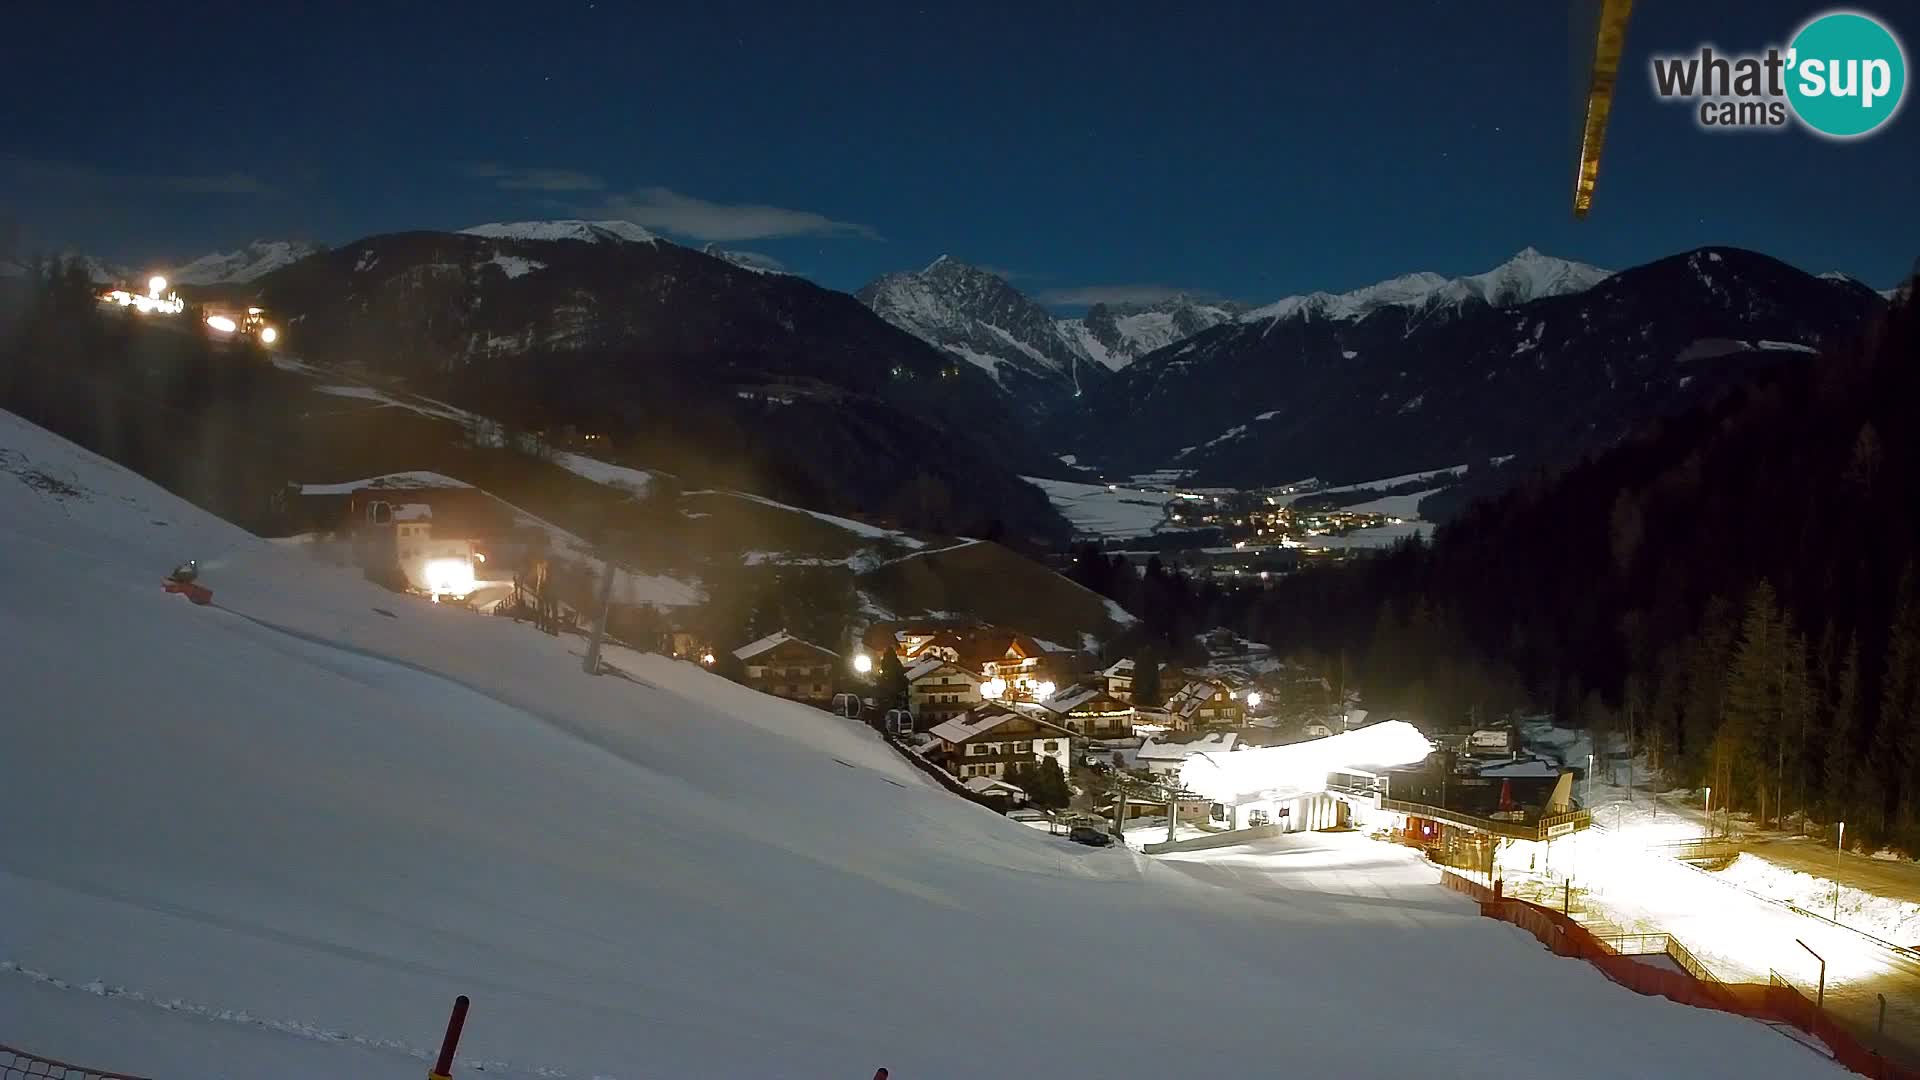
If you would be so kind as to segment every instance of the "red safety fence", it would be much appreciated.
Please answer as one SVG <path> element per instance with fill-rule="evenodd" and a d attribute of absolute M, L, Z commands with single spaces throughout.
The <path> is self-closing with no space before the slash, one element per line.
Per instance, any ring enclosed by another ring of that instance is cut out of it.
<path fill-rule="evenodd" d="M 146 1080 L 140 1077 L 71 1065 L 60 1061 L 40 1057 L 0 1044 L 0 1080 L 90 1080 Z"/>
<path fill-rule="evenodd" d="M 1442 874 L 1446 886 L 1477 898 L 1482 915 L 1511 923 L 1531 933 L 1557 955 L 1584 960 L 1596 966 L 1613 981 L 1639 993 L 1664 997 L 1682 1004 L 1732 1013 L 1771 1023 L 1786 1023 L 1820 1040 L 1840 1064 L 1861 1075 L 1881 1080 L 1920 1080 L 1920 1071 L 1889 1060 L 1865 1045 L 1861 1038 L 1787 982 L 1776 977 L 1768 984 L 1728 983 L 1647 964 L 1622 954 L 1563 913 L 1513 898 L 1495 898 L 1491 889 L 1452 874 Z M 1691 969 L 1700 965 L 1681 947 L 1676 960 Z"/>

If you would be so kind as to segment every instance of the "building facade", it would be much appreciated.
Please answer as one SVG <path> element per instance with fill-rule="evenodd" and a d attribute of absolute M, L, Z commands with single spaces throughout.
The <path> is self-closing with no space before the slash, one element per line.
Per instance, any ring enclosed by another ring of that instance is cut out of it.
<path fill-rule="evenodd" d="M 735 650 L 734 655 L 745 665 L 746 684 L 771 695 L 824 707 L 832 700 L 839 654 L 825 648 L 792 636 L 782 631 Z"/>
<path fill-rule="evenodd" d="M 1052 758 L 1065 774 L 1070 768 L 1072 733 L 1040 718 L 997 705 L 986 704 L 934 727 L 930 733 L 939 740 L 950 773 L 963 780 L 979 777 L 1007 780 L 1016 766 L 1036 766 L 1042 758 Z"/>
<path fill-rule="evenodd" d="M 1130 702 L 1122 700 L 1096 684 L 1092 686 L 1076 686 L 1040 704 L 1051 714 L 1052 722 L 1078 735 L 1093 739 L 1126 739 L 1134 735 L 1135 710 Z"/>
<path fill-rule="evenodd" d="M 909 689 L 908 707 L 913 716 L 917 730 L 927 730 L 981 704 L 980 688 L 984 680 L 980 675 L 945 659 L 934 657 L 907 668 L 905 674 Z"/>

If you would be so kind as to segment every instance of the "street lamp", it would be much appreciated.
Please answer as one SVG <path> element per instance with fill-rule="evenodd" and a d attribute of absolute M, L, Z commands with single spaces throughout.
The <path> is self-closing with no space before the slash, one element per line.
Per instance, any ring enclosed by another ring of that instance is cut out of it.
<path fill-rule="evenodd" d="M 1834 885 L 1834 912 L 1833 921 L 1838 924 L 1838 910 L 1840 891 L 1840 879 L 1844 834 L 1844 820 L 1838 823 L 1838 833 L 1836 841 L 1836 873 Z"/>
<path fill-rule="evenodd" d="M 1587 773 L 1587 801 L 1590 808 L 1592 804 L 1593 775 L 1595 756 L 1591 751 L 1588 756 L 1589 760 L 1589 767 Z"/>
<path fill-rule="evenodd" d="M 708 667 L 712 667 L 716 662 L 716 655 L 710 650 L 703 653 L 700 659 L 702 664 Z"/>
<path fill-rule="evenodd" d="M 1711 787 L 1710 785 L 1705 788 L 1705 794 L 1704 807 L 1706 815 L 1706 835 L 1711 837 L 1713 830 L 1711 812 Z"/>
<path fill-rule="evenodd" d="M 1254 710 L 1258 708 L 1262 700 L 1262 695 L 1257 691 L 1251 691 L 1247 697 L 1247 706 L 1249 710 Z"/>
<path fill-rule="evenodd" d="M 872 672 L 873 664 L 871 657 L 864 653 L 859 653 L 854 656 L 852 663 L 853 669 L 857 674 L 864 676 Z"/>

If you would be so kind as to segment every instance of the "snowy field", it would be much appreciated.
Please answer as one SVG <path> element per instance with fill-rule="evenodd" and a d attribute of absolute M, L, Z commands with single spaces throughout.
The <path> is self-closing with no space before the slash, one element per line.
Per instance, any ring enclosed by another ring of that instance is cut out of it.
<path fill-rule="evenodd" d="M 1421 1076 L 1554 1075 L 1562 1077 L 1842 1075 L 1760 1024 L 1633 994 L 1476 911 L 1405 852 L 1352 837 L 1307 837 L 1156 862 L 1119 848 L 1089 851 L 942 793 L 864 728 L 721 681 L 693 665 L 611 650 L 624 678 L 579 673 L 580 641 L 397 596 L 206 516 L 153 486 L 0 412 L 1 671 L 11 694 L 0 720 L 0 760 L 11 766 L 0 843 L 0 1040 L 52 1056 L 170 1080 L 418 1080 L 454 994 L 474 997 L 458 1074 L 511 1078 L 868 1077 L 882 1064 L 901 1080 L 1002 1073 L 1054 1077 L 1272 1076 Z M 1114 986 L 1177 987 L 1180 1008 L 1146 1035 L 1115 1024 Z M 197 556 L 217 605 L 198 608 L 158 588 L 163 572 Z"/>
<path fill-rule="evenodd" d="M 1411 519 L 1398 524 L 1390 524 L 1355 530 L 1344 536 L 1308 536 L 1300 538 L 1301 546 L 1308 548 L 1321 548 L 1341 550 L 1390 547 L 1402 541 L 1417 536 L 1429 540 L 1435 527 L 1432 523 Z"/>
<path fill-rule="evenodd" d="M 1167 506 L 1176 496 L 1164 491 L 1146 491 L 1122 486 L 1113 491 L 1105 484 L 1092 484 L 1033 477 L 1023 477 L 1030 483 L 1040 488 L 1060 513 L 1070 521 L 1076 533 L 1115 539 L 1125 539 L 1153 534 L 1167 519 Z"/>
<path fill-rule="evenodd" d="M 1837 896 L 1839 921 L 1890 942 L 1909 947 L 1920 946 L 1920 903 L 1877 895 L 1844 885 L 1836 891 L 1833 880 L 1790 869 L 1754 854 L 1742 853 L 1725 869 L 1716 874 L 1730 883 L 1829 917 L 1834 915 Z"/>

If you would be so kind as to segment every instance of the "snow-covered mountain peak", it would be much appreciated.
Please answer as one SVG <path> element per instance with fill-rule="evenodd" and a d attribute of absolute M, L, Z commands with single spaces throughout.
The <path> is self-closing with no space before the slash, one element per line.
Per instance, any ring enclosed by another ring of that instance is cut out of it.
<path fill-rule="evenodd" d="M 570 240 L 592 243 L 619 242 L 656 243 L 659 237 L 644 228 L 630 222 L 617 220 L 591 221 L 565 219 L 483 224 L 460 230 L 463 234 L 499 239 L 547 241 Z"/>
<path fill-rule="evenodd" d="M 1237 306 L 1179 294 L 1155 303 L 1093 304 L 1081 318 L 1058 320 L 1061 331 L 1095 361 L 1115 371 L 1125 367 L 1135 359 L 1236 318 Z"/>
<path fill-rule="evenodd" d="M 1322 292 L 1286 298 L 1245 313 L 1241 320 L 1254 322 L 1301 317 L 1354 321 L 1384 307 L 1453 307 L 1475 301 L 1498 307 L 1517 305 L 1540 298 L 1582 292 L 1610 276 L 1610 272 L 1583 263 L 1548 256 L 1529 246 L 1501 265 L 1484 273 L 1453 278 L 1426 271 L 1411 273 L 1338 295 Z"/>
<path fill-rule="evenodd" d="M 988 372 L 1007 390 L 1031 390 L 1037 385 L 1056 395 L 1078 393 L 1080 380 L 1092 363 L 1085 350 L 1061 332 L 1050 312 L 994 274 L 943 254 L 920 271 L 887 273 L 858 291 L 857 297 L 888 322 Z"/>
<path fill-rule="evenodd" d="M 314 253 L 315 245 L 294 241 L 255 240 L 238 251 L 208 254 L 173 270 L 168 276 L 176 283 L 188 285 L 240 284 L 251 282 Z"/>

